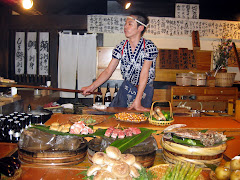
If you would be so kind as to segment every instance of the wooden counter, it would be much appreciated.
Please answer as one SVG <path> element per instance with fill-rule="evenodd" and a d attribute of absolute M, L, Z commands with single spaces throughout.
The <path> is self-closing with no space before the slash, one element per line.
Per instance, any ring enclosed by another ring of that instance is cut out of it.
<path fill-rule="evenodd" d="M 237 137 L 233 140 L 231 140 L 227 142 L 228 147 L 226 152 L 225 153 L 226 157 L 232 158 L 237 155 L 240 154 L 240 150 L 238 146 L 240 142 L 240 122 L 235 120 L 233 117 L 174 117 L 174 121 L 175 120 L 173 124 L 187 124 L 186 128 L 188 128 L 198 130 L 208 129 L 220 132 L 224 132 L 225 135 L 230 136 Z M 101 123 L 94 126 L 94 130 L 95 129 L 101 128 L 106 129 L 111 126 L 116 127 L 116 126 L 125 127 L 130 127 L 128 126 L 137 127 L 143 127 L 151 129 L 157 130 L 158 133 L 160 133 L 168 126 L 156 126 L 148 123 L 148 120 L 147 122 L 139 123 L 131 123 L 119 121 L 110 115 L 104 115 L 105 117 L 105 121 Z M 70 118 L 77 115 L 69 114 L 53 114 L 51 118 L 44 124 L 49 125 L 54 122 L 65 123 L 69 123 L 69 119 L 72 119 Z M 160 139 L 163 135 L 154 135 L 157 141 L 159 149 L 160 147 L 161 149 L 160 143 Z"/>
<path fill-rule="evenodd" d="M 175 121 L 174 124 L 187 124 L 186 128 L 197 129 L 208 129 L 220 131 L 224 131 L 228 135 L 234 136 L 236 138 L 227 142 L 227 149 L 224 154 L 228 157 L 232 158 L 240 153 L 239 145 L 240 141 L 240 123 L 232 117 L 174 117 Z M 33 180 L 42 179 L 46 180 L 55 179 L 61 180 L 74 179 L 83 179 L 84 175 L 78 174 L 91 165 L 86 157 L 84 161 L 78 165 L 72 166 L 42 166 L 31 164 L 22 164 L 22 173 L 19 179 L 24 180 Z M 147 122 L 137 124 L 135 123 L 129 123 L 118 121 L 109 115 L 104 115 L 105 121 L 101 123 L 94 126 L 94 129 L 101 128 L 107 128 L 110 126 L 117 126 L 118 124 L 123 127 L 127 127 L 131 126 L 136 127 L 144 127 L 157 130 L 160 132 L 166 127 L 152 125 Z M 49 125 L 53 122 L 68 123 L 71 117 L 77 116 L 73 114 L 53 114 L 51 118 L 44 124 Z M 154 165 L 164 163 L 162 157 L 161 149 L 159 149 L 155 160 Z M 157 143 L 160 141 L 161 135 L 156 136 Z M 124 111 L 124 109 L 119 108 L 118 112 Z M 208 175 L 206 175 L 206 179 L 209 179 Z M 0 150 L 1 148 L 1 142 L 0 144 Z"/>

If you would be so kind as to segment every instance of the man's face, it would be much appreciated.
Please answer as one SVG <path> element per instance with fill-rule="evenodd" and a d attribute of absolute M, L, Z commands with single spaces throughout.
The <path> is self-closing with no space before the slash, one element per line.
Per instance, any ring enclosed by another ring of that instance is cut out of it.
<path fill-rule="evenodd" d="M 124 27 L 124 32 L 126 37 L 128 38 L 138 35 L 136 36 L 141 35 L 140 25 L 138 28 L 137 23 L 135 20 L 128 17 L 126 20 Z M 135 16 L 131 16 L 131 17 L 136 18 Z"/>

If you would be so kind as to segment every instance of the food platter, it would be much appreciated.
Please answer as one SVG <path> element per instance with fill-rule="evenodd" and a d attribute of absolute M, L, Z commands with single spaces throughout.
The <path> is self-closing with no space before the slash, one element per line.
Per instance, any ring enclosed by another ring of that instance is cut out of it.
<path fill-rule="evenodd" d="M 95 125 L 103 122 L 104 120 L 105 122 L 105 118 L 104 116 L 92 115 L 76 115 L 72 117 L 68 120 L 73 123 L 80 121 L 85 121 L 83 122 L 87 125 Z"/>
<path fill-rule="evenodd" d="M 125 122 L 138 123 L 146 122 L 148 120 L 148 116 L 147 118 L 144 114 L 138 113 L 131 113 L 121 112 L 123 113 L 118 113 L 114 115 L 115 119 L 117 119 L 117 120 Z"/>

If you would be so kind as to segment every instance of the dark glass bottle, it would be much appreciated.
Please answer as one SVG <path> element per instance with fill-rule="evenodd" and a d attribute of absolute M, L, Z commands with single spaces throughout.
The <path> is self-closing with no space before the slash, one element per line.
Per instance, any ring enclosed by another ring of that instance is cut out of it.
<path fill-rule="evenodd" d="M 26 122 L 25 118 L 23 117 L 24 118 L 20 118 L 19 122 L 20 120 L 20 129 L 21 127 L 20 131 L 22 133 L 25 128 Z"/>
<path fill-rule="evenodd" d="M 97 94 L 95 98 L 95 104 L 98 105 L 102 105 L 103 103 L 102 94 Z M 101 93 L 101 87 L 99 85 L 98 89 L 98 92 Z"/>
<path fill-rule="evenodd" d="M 116 82 L 115 86 L 115 90 L 113 96 L 113 100 L 115 98 L 118 92 L 118 84 Z"/>
<path fill-rule="evenodd" d="M 0 118 L 0 142 L 3 142 L 4 140 L 4 122 L 5 118 Z"/>
<path fill-rule="evenodd" d="M 104 105 L 106 105 L 108 107 L 110 105 L 111 101 L 111 95 L 110 90 L 109 83 L 107 83 L 107 88 L 104 99 Z"/>
<path fill-rule="evenodd" d="M 14 132 L 12 140 L 13 143 L 17 143 L 19 141 L 21 133 L 21 125 L 20 121 L 14 121 L 14 125 L 13 126 Z"/>
<path fill-rule="evenodd" d="M 29 117 L 27 114 L 25 117 L 24 115 L 25 121 L 25 129 L 27 129 L 29 125 L 29 120 L 30 122 Z"/>
<path fill-rule="evenodd" d="M 4 134 L 6 134 L 6 141 L 9 142 L 13 142 L 13 136 L 14 132 L 13 125 L 13 119 L 8 119 L 8 125 L 9 125 L 5 132 L 8 132 Z"/>

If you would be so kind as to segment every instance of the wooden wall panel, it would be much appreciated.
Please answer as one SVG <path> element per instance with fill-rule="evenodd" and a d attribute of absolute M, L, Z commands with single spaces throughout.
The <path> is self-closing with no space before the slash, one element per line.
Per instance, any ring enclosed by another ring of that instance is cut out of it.
<path fill-rule="evenodd" d="M 159 54 L 156 61 L 156 76 L 155 81 L 174 82 L 176 81 L 176 73 L 180 73 L 192 71 L 193 72 L 199 73 L 203 73 L 210 70 L 211 66 L 211 51 L 188 51 L 188 59 L 190 59 L 191 63 L 189 63 L 191 67 L 192 68 L 184 69 L 177 69 L 180 65 L 176 62 L 178 61 L 171 62 L 167 62 L 166 66 L 170 66 L 170 64 L 174 64 L 175 70 L 174 68 L 170 69 L 160 68 L 161 64 L 160 66 L 161 53 L 160 52 Z M 111 58 L 113 47 L 100 47 L 98 48 L 98 52 L 97 63 L 98 61 L 97 70 L 97 77 L 99 76 L 102 71 L 106 68 L 111 60 Z M 169 58 L 176 59 L 178 56 L 178 50 L 164 50 L 165 55 L 163 55 L 167 58 Z M 116 70 L 110 79 L 113 80 L 122 80 L 122 77 L 120 71 L 120 66 L 118 66 Z M 162 50 L 160 48 L 159 52 Z M 194 60 L 195 57 L 195 62 Z"/>
<path fill-rule="evenodd" d="M 212 52 L 210 51 L 194 51 L 195 56 L 196 60 L 196 62 L 197 66 L 196 66 L 198 70 L 202 70 L 209 71 L 211 67 L 211 56 Z"/>

